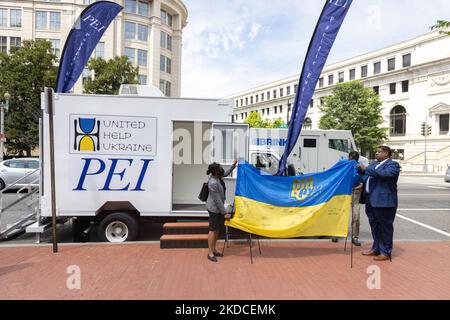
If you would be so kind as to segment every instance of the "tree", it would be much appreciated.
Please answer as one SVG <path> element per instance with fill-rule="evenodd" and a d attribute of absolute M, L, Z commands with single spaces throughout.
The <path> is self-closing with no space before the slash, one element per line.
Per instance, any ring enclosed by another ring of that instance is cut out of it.
<path fill-rule="evenodd" d="M 249 125 L 252 128 L 278 128 L 282 127 L 285 123 L 283 122 L 281 118 L 275 119 L 274 121 L 266 120 L 262 119 L 260 113 L 256 111 L 252 111 L 249 115 L 249 116 L 245 121 L 245 123 Z"/>
<path fill-rule="evenodd" d="M 41 113 L 40 96 L 45 87 L 54 87 L 56 80 L 57 67 L 55 67 L 58 58 L 52 53 L 52 46 L 50 42 L 42 40 L 37 41 L 24 41 L 21 47 L 12 48 L 10 54 L 0 53 L 0 95 L 2 98 L 5 92 L 11 93 L 11 99 L 9 105 L 9 111 L 6 115 L 5 122 L 5 131 L 7 138 L 6 146 L 9 153 L 31 155 L 31 151 L 39 146 L 39 120 Z"/>
<path fill-rule="evenodd" d="M 431 29 L 438 29 L 442 30 L 441 32 L 445 34 L 450 35 L 450 31 L 442 31 L 445 29 L 449 29 L 450 27 L 450 21 L 442 20 L 438 20 L 435 25 L 432 26 Z"/>
<path fill-rule="evenodd" d="M 94 79 L 88 79 L 85 84 L 84 87 L 86 93 L 95 94 L 118 95 L 121 84 L 138 84 L 138 68 L 134 67 L 125 55 L 121 57 L 116 57 L 107 61 L 101 58 L 94 58 L 89 61 L 88 65 L 88 69 L 94 72 Z"/>
<path fill-rule="evenodd" d="M 380 127 L 384 121 L 381 112 L 381 102 L 377 94 L 371 88 L 365 88 L 361 82 L 354 81 L 345 83 L 338 84 L 331 95 L 324 99 L 324 105 L 319 108 L 323 114 L 318 127 L 322 129 L 351 130 L 358 148 L 365 154 L 374 150 L 381 142 L 387 138 L 387 128 Z"/>

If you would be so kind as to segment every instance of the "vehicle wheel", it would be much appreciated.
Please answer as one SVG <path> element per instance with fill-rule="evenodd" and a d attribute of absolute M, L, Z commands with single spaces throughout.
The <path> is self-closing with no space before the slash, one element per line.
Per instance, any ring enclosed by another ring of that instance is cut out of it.
<path fill-rule="evenodd" d="M 98 237 L 101 242 L 105 242 L 120 243 L 127 241 L 133 241 L 137 239 L 139 228 L 138 221 L 137 217 L 133 214 L 121 213 L 114 213 L 106 216 L 100 223 L 98 229 Z"/>
<path fill-rule="evenodd" d="M 6 185 L 4 181 L 1 179 L 0 180 L 0 191 L 4 189 L 5 189 Z"/>

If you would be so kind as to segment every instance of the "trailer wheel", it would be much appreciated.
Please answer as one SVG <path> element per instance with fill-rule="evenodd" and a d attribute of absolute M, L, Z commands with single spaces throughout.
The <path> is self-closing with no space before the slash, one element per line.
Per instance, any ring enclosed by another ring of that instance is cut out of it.
<path fill-rule="evenodd" d="M 127 241 L 133 241 L 137 239 L 139 228 L 137 218 L 133 214 L 121 213 L 113 213 L 106 216 L 100 223 L 98 229 L 98 237 L 100 241 L 104 242 L 121 243 Z"/>
<path fill-rule="evenodd" d="M 0 191 L 6 188 L 6 185 L 4 181 L 2 180 L 4 179 L 0 179 Z"/>

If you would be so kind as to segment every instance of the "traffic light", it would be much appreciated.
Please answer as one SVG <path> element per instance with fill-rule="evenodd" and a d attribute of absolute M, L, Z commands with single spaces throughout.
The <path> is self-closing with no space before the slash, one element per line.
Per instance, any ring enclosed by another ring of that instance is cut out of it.
<path fill-rule="evenodd" d="M 432 127 L 433 126 L 429 125 L 427 127 L 427 136 L 430 136 L 432 132 Z"/>
<path fill-rule="evenodd" d="M 421 125 L 421 134 L 422 136 L 426 136 L 426 124 L 424 121 Z"/>

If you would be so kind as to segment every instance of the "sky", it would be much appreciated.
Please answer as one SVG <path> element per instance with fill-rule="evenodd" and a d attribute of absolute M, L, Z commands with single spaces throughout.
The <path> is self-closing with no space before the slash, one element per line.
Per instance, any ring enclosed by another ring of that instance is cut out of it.
<path fill-rule="evenodd" d="M 307 47 L 324 4 L 323 0 L 183 0 L 189 11 L 188 24 L 183 31 L 182 89 L 181 95 L 185 97 L 208 98 L 220 98 L 300 73 Z M 450 0 L 354 0 L 330 54 L 327 64 L 343 60 L 407 40 L 431 31 L 430 27 L 439 19 L 450 20 Z"/>

